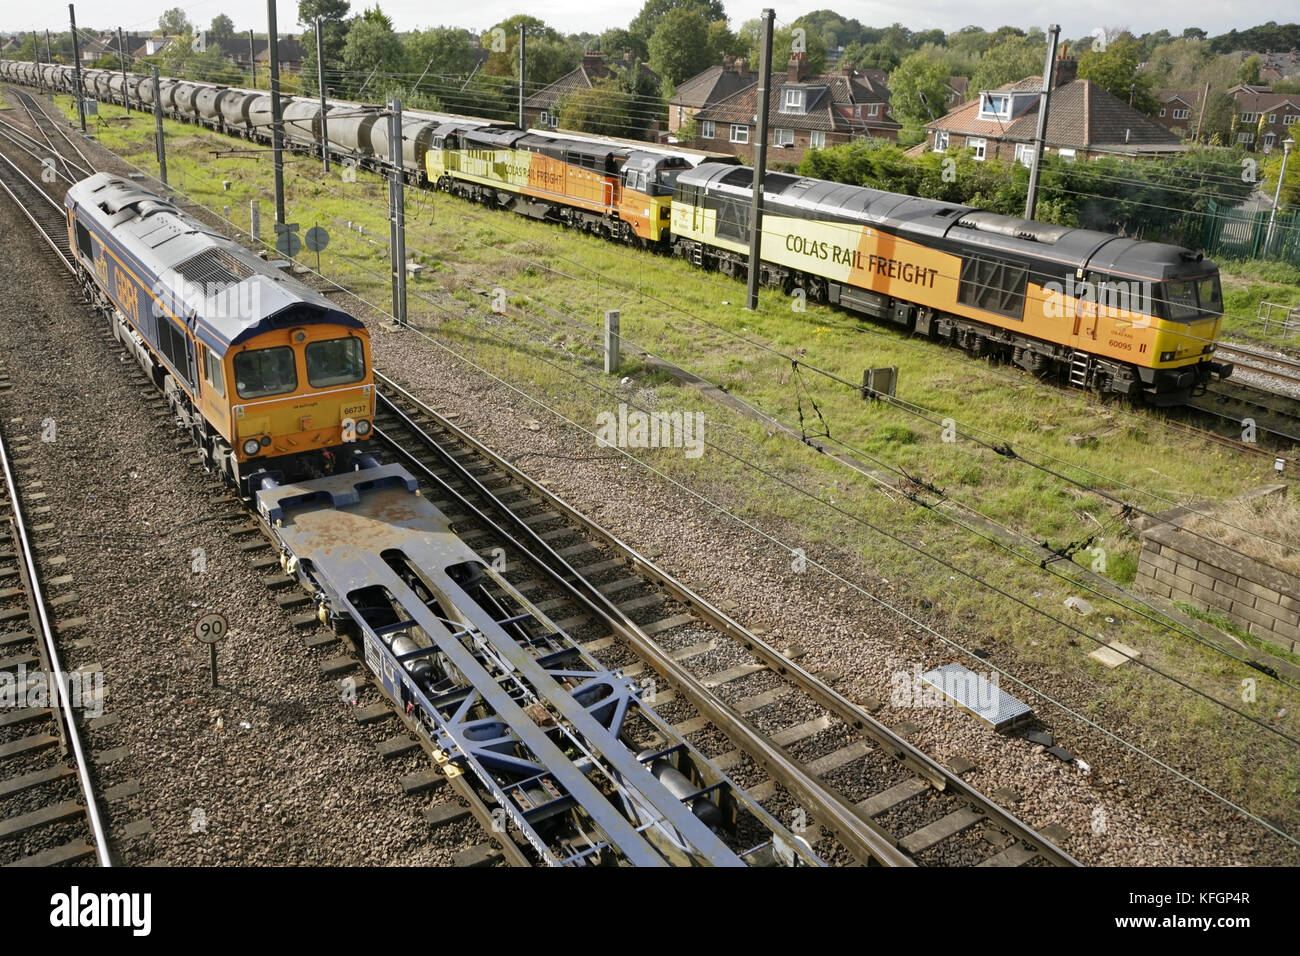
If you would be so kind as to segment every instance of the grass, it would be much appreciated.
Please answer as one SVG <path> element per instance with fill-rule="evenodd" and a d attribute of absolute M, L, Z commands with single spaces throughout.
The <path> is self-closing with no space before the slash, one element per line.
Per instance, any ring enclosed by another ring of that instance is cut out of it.
<path fill-rule="evenodd" d="M 706 411 L 709 452 L 696 460 L 664 450 L 636 453 L 654 467 L 716 501 L 872 591 L 881 591 L 968 646 L 987 649 L 1019 675 L 1086 674 L 1096 695 L 1072 705 L 1184 765 L 1194 759 L 1201 779 L 1254 807 L 1283 807 L 1288 827 L 1300 826 L 1300 810 L 1288 796 L 1300 781 L 1300 758 L 1293 747 L 1139 666 L 1108 671 L 1087 658 L 1097 632 L 1142 649 L 1143 660 L 1293 736 L 1300 732 L 1298 696 L 1279 684 L 1260 700 L 1242 704 L 1235 693 L 1246 669 L 1137 614 L 1089 594 L 1098 611 L 1092 619 L 1067 618 L 1061 602 L 1079 591 L 1070 562 L 1053 563 L 1065 580 L 945 520 L 990 521 L 1027 553 L 1040 540 L 1057 547 L 1089 541 L 1073 560 L 1126 585 L 1134 578 L 1138 545 L 1121 527 L 1114 496 L 1154 511 L 1195 500 L 1225 499 L 1273 478 L 1269 461 L 1190 439 L 1164 426 L 1162 414 L 1086 398 L 812 304 L 800 312 L 773 290 L 762 290 L 758 312 L 742 310 L 743 284 L 714 274 L 437 194 L 408 191 L 408 252 L 431 268 L 410 284 L 411 322 L 454 350 L 584 426 L 631 395 L 665 410 Z M 321 258 L 321 272 L 381 307 L 388 302 L 386 188 L 379 178 L 360 172 L 354 184 L 321 173 L 319 161 L 290 156 L 285 173 L 289 221 L 327 226 L 333 238 Z M 764 424 L 709 401 L 637 358 L 620 370 L 628 386 L 602 374 L 600 341 L 604 309 L 619 308 L 624 339 L 724 387 L 731 394 L 813 434 L 826 430 L 882 474 L 899 468 L 948 496 L 917 490 L 934 508 L 920 507 Z M 167 122 L 168 166 L 173 186 L 245 229 L 250 199 L 260 201 L 266 235 L 272 222 L 271 167 L 267 153 L 230 154 L 234 141 L 193 127 Z M 856 391 L 816 373 L 813 366 L 858 383 L 865 367 L 899 365 L 899 396 L 926 409 L 922 416 L 861 399 Z M 100 128 L 101 142 L 152 172 L 152 119 Z M 1003 443 L 1053 469 L 1053 475 L 986 447 Z M 946 418 L 967 437 L 945 442 Z M 496 289 L 507 304 L 504 315 L 491 311 Z M 983 579 L 1003 593 L 974 584 L 966 574 Z M 122 111 L 100 106 L 109 121 Z"/>
<path fill-rule="evenodd" d="M 1186 528 L 1213 537 L 1221 543 L 1294 576 L 1300 576 L 1300 553 L 1277 542 L 1300 542 L 1300 506 L 1290 499 L 1274 495 L 1269 495 L 1246 500 L 1230 502 L 1216 511 L 1215 515 L 1221 522 L 1205 516 L 1194 516 L 1183 523 Z"/>
<path fill-rule="evenodd" d="M 1260 260 L 1228 260 L 1219 263 L 1224 294 L 1224 329 L 1228 337 L 1296 348 L 1300 348 L 1300 327 L 1285 331 L 1275 324 L 1266 326 L 1258 317 L 1261 302 L 1270 302 L 1285 306 L 1300 306 L 1300 268 L 1283 262 Z M 1275 318 L 1280 314 L 1274 309 Z"/>
<path fill-rule="evenodd" d="M 1264 651 L 1300 667 L 1300 654 L 1282 650 L 1250 634 L 1248 630 L 1222 613 L 1204 610 L 1182 601 L 1173 601 L 1174 606 L 1188 616 L 1207 623 L 1235 637 L 1242 642 L 1256 649 Z"/>

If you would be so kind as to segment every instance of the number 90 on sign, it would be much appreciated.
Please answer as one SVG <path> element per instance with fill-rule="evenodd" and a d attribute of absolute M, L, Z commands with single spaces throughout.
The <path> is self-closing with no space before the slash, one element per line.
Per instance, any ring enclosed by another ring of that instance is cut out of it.
<path fill-rule="evenodd" d="M 205 612 L 195 623 L 194 632 L 197 639 L 201 642 L 214 645 L 227 635 L 229 628 L 228 621 L 224 614 L 217 612 Z"/>

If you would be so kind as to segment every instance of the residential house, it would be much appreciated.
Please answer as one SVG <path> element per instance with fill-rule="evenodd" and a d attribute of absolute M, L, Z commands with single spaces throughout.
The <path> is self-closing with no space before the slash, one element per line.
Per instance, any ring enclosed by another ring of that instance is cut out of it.
<path fill-rule="evenodd" d="M 847 63 L 837 72 L 814 75 L 809 73 L 804 53 L 792 55 L 786 72 L 770 76 L 768 123 L 772 149 L 768 154 L 768 162 L 799 163 L 808 149 L 824 148 L 862 138 L 896 140 L 901 125 L 889 116 L 889 94 L 882 71 L 859 71 Z M 757 86 L 756 82 L 695 113 L 696 135 L 689 145 L 700 150 L 737 155 L 752 163 L 757 123 Z"/>
<path fill-rule="evenodd" d="M 947 93 L 945 106 L 948 108 L 965 101 L 969 93 L 969 85 L 970 81 L 968 77 L 955 75 L 949 77 L 946 83 Z"/>
<path fill-rule="evenodd" d="M 1057 60 L 1045 134 L 1045 150 L 1070 159 L 1089 159 L 1109 155 L 1127 157 L 1150 156 L 1181 152 L 1188 149 L 1179 136 L 1090 81 L 1077 79 L 1077 64 L 1071 57 Z M 977 161 L 992 157 L 1005 161 L 1018 161 L 1028 165 L 1033 162 L 1042 82 L 1041 76 L 1033 76 L 984 92 L 925 126 L 927 141 L 908 151 L 913 155 L 962 147 L 971 149 Z"/>
<path fill-rule="evenodd" d="M 1234 100 L 1233 141 L 1243 147 L 1267 152 L 1286 138 L 1296 139 L 1296 132 L 1300 130 L 1300 94 L 1274 93 L 1263 87 L 1241 85 L 1228 90 Z"/>
<path fill-rule="evenodd" d="M 525 123 L 531 127 L 556 128 L 559 123 L 559 115 L 566 97 L 576 92 L 593 89 L 595 81 L 609 79 L 634 66 L 658 88 L 661 82 L 659 75 L 645 64 L 636 62 L 628 51 L 619 58 L 607 58 L 600 52 L 588 52 L 583 55 L 582 63 L 577 68 L 524 100 Z M 657 117 L 652 130 L 657 134 L 662 128 L 662 121 Z"/>
<path fill-rule="evenodd" d="M 745 59 L 725 56 L 721 65 L 713 66 L 679 84 L 669 102 L 668 133 L 673 136 L 702 109 L 713 105 L 741 90 L 757 83 L 757 73 L 751 70 Z"/>
<path fill-rule="evenodd" d="M 1154 117 L 1161 125 L 1185 138 L 1191 138 L 1196 133 L 1196 125 L 1200 117 L 1205 87 L 1190 90 L 1158 89 L 1153 91 L 1153 95 L 1161 105 Z"/>

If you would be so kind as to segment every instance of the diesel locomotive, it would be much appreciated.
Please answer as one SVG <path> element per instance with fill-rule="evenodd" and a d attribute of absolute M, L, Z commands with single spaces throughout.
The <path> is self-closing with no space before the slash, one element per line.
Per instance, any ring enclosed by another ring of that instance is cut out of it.
<path fill-rule="evenodd" d="M 279 481 L 323 476 L 346 467 L 371 434 L 375 400 L 368 331 L 359 320 L 235 242 L 215 232 L 140 185 L 108 173 L 97 173 L 69 187 L 65 201 L 68 233 L 79 274 L 88 295 L 108 314 L 114 332 L 166 396 L 180 426 L 192 436 L 212 467 L 247 494 L 250 476 L 263 473 Z"/>
<path fill-rule="evenodd" d="M 1177 405 L 1233 370 L 1213 355 L 1221 327 L 1222 295 L 1217 267 L 1194 250 L 1088 230 L 1055 226 L 949 203 L 770 172 L 765 177 L 761 281 L 965 349 L 970 355 L 994 357 L 1077 386 L 1141 397 L 1153 405 Z M 741 277 L 746 272 L 753 172 L 734 159 L 678 148 L 517 127 L 470 117 L 415 111 L 403 114 L 400 162 L 405 179 L 492 206 L 682 257 L 693 264 Z M 82 73 L 82 94 L 148 109 L 157 99 L 168 116 L 255 140 L 270 140 L 270 94 L 183 81 L 142 79 L 99 70 Z M 325 128 L 335 157 L 380 170 L 387 168 L 389 126 L 381 109 L 354 103 L 283 97 L 283 131 L 288 148 L 317 149 Z M 74 80 L 70 67 L 3 61 L 0 77 L 70 93 Z"/>

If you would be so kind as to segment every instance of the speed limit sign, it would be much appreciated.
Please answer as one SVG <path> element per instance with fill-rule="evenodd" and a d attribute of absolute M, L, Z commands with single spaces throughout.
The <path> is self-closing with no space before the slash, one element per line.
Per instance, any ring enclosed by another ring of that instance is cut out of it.
<path fill-rule="evenodd" d="M 225 615 L 219 612 L 209 611 L 201 615 L 196 621 L 194 627 L 195 636 L 199 641 L 208 645 L 210 652 L 211 685 L 214 689 L 218 686 L 216 644 L 228 634 L 229 624 Z"/>
<path fill-rule="evenodd" d="M 195 623 L 194 632 L 197 639 L 201 642 L 209 644 L 215 644 L 226 636 L 229 626 L 227 618 L 221 612 L 205 612 Z"/>

